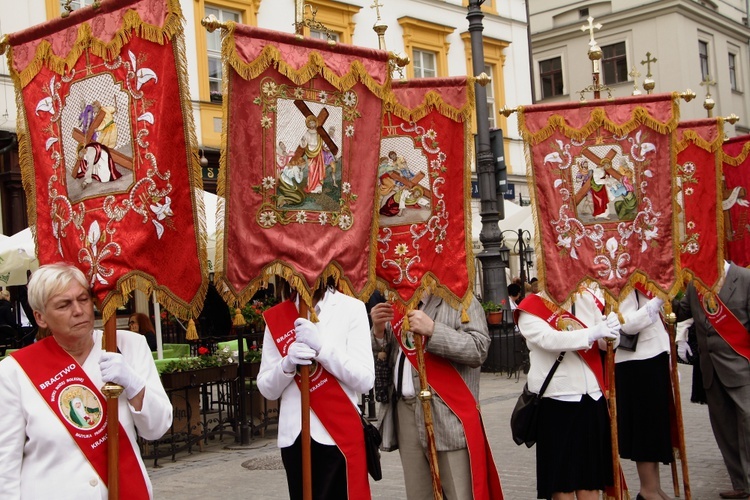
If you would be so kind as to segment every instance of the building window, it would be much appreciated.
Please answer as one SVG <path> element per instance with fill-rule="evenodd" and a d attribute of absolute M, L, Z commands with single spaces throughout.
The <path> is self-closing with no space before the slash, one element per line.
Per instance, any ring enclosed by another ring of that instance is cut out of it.
<path fill-rule="evenodd" d="M 211 102 L 222 102 L 222 71 L 221 48 L 221 31 L 217 30 L 212 33 L 208 32 L 206 34 L 208 65 L 208 77 L 210 97 Z M 220 21 L 224 22 L 229 21 L 233 21 L 239 23 L 242 15 L 238 12 L 206 5 L 205 10 L 205 16 L 213 15 Z"/>
<path fill-rule="evenodd" d="M 329 33 L 321 30 L 316 30 L 310 29 L 310 37 L 315 39 L 326 40 L 331 40 L 337 42 L 337 43 L 341 41 L 341 34 L 337 32 L 333 31 Z"/>
<path fill-rule="evenodd" d="M 625 42 L 618 43 L 602 47 L 602 68 L 604 76 L 604 84 L 614 84 L 628 82 L 628 71 Z"/>
<path fill-rule="evenodd" d="M 704 41 L 699 41 L 699 54 L 701 73 L 701 81 L 705 81 L 710 77 L 708 54 L 708 43 Z"/>
<path fill-rule="evenodd" d="M 434 52 L 417 49 L 413 49 L 412 53 L 414 58 L 413 62 L 414 76 L 415 78 L 437 77 L 436 60 L 437 58 Z"/>
<path fill-rule="evenodd" d="M 561 57 L 557 57 L 543 61 L 542 60 L 539 64 L 542 95 L 542 99 L 558 96 L 563 94 L 563 79 Z"/>
<path fill-rule="evenodd" d="M 737 91 L 738 89 L 737 82 L 736 59 L 736 54 L 730 53 L 728 55 L 729 68 L 729 72 L 730 86 L 732 90 Z"/>
<path fill-rule="evenodd" d="M 582 18 L 588 18 L 589 14 L 589 9 L 587 8 L 583 8 L 579 9 L 579 17 Z"/>
<path fill-rule="evenodd" d="M 76 10 L 81 8 L 85 6 L 92 5 L 94 0 L 72 0 L 69 5 L 70 9 Z M 61 0 L 59 4 L 60 4 L 60 12 L 64 11 L 65 0 Z"/>
<path fill-rule="evenodd" d="M 361 9 L 361 7 L 351 5 L 334 0 L 308 0 L 305 3 L 315 9 L 315 20 L 321 23 L 327 28 L 333 32 L 331 40 L 342 43 L 351 44 L 355 23 L 353 18 Z M 324 31 L 311 29 L 304 27 L 304 35 L 313 38 L 325 40 L 329 40 Z M 306 9 L 306 17 L 309 17 L 309 11 Z"/>
<path fill-rule="evenodd" d="M 448 75 L 447 53 L 450 45 L 446 36 L 453 32 L 454 28 L 433 23 L 410 17 L 400 17 L 398 21 L 403 30 L 404 50 L 413 63 L 406 66 L 407 78 L 432 76 L 443 77 Z"/>
<path fill-rule="evenodd" d="M 491 79 L 491 83 L 485 87 L 489 121 L 489 126 L 491 130 L 497 128 L 496 121 L 496 103 L 494 85 L 495 81 L 493 67 L 485 64 L 484 71 Z"/>

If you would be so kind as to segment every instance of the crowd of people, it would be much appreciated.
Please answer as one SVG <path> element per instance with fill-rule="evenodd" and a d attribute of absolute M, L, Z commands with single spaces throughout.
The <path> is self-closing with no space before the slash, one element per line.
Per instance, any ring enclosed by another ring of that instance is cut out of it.
<path fill-rule="evenodd" d="M 358 395 L 376 389 L 383 452 L 399 450 L 408 499 L 433 499 L 432 441 L 444 499 L 498 498 L 501 488 L 478 406 L 480 368 L 488 353 L 490 337 L 482 307 L 476 298 L 463 312 L 433 293 L 424 293 L 416 307 L 406 310 L 382 300 L 368 306 L 338 291 L 331 279 L 314 292 L 308 313 L 296 293 L 287 291 L 284 302 L 266 311 L 265 347 L 256 384 L 266 399 L 280 399 L 278 441 L 291 499 L 302 498 L 301 366 L 309 366 L 312 487 L 314 499 L 370 498 L 364 434 L 350 429 L 361 428 Z M 99 447 L 106 439 L 106 400 L 98 390 L 106 380 L 123 386 L 125 395 L 119 399 L 120 461 L 128 480 L 119 482 L 129 498 L 152 498 L 151 486 L 135 438 L 159 439 L 172 423 L 172 407 L 158 377 L 150 351 L 155 349 L 154 328 L 147 314 L 131 314 L 128 330 L 118 331 L 116 353 L 102 350 L 102 332 L 94 328 L 94 306 L 88 282 L 78 268 L 65 264 L 41 266 L 29 282 L 28 295 L 35 322 L 49 334 L 0 362 L 0 401 L 15 412 L 0 412 L 0 499 L 72 497 L 89 490 L 106 499 L 106 459 Z M 561 307 L 553 303 L 535 279 L 526 291 L 516 281 L 507 286 L 515 323 L 529 350 L 528 389 L 536 393 L 545 387 L 540 403 L 536 444 L 537 498 L 594 500 L 616 483 L 612 460 L 611 419 L 602 352 L 614 349 L 618 451 L 621 459 L 634 461 L 638 475 L 637 500 L 670 499 L 661 486 L 660 465 L 673 463 L 674 423 L 669 337 L 662 318 L 663 301 L 639 285 L 620 302 L 618 312 L 605 313 L 604 297 L 596 287 L 581 286 L 571 302 Z M 697 354 L 712 428 L 731 480 L 731 489 L 720 492 L 721 498 L 750 498 L 750 341 L 750 270 L 727 263 L 719 294 L 691 286 L 673 306 L 681 325 L 695 325 L 698 352 L 693 354 L 684 333 L 677 336 L 676 351 L 681 360 Z M 388 370 L 375 378 L 375 358 L 385 362 Z M 425 371 L 420 374 L 417 347 L 423 344 Z M 419 398 L 425 388 L 432 392 L 429 406 Z M 41 474 L 61 481 L 37 481 Z"/>

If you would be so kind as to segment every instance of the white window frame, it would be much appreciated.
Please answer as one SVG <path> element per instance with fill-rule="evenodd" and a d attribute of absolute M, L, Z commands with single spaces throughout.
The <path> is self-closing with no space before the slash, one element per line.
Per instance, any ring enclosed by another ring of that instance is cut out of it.
<path fill-rule="evenodd" d="M 438 77 L 438 54 L 433 51 L 415 47 L 412 50 L 414 60 L 413 63 L 414 77 L 417 78 Z M 425 68 L 423 64 L 426 55 L 432 56 L 432 69 Z M 426 73 L 431 72 L 431 75 Z"/>
<path fill-rule="evenodd" d="M 207 76 L 209 84 L 209 93 L 216 92 L 221 96 L 222 88 L 222 77 L 223 67 L 221 53 L 221 32 L 217 30 L 212 33 L 206 32 L 206 48 L 208 63 L 208 72 Z M 222 22 L 230 20 L 237 22 L 242 22 L 242 12 L 226 8 L 218 5 L 210 4 L 205 4 L 205 15 L 209 16 L 209 9 L 216 12 L 211 12 Z M 218 75 L 211 77 L 211 63 L 212 59 L 218 61 Z M 212 37 L 218 40 L 218 49 L 210 49 Z M 221 102 L 221 99 L 211 99 L 212 102 Z M 215 85 L 218 88 L 211 88 Z"/>

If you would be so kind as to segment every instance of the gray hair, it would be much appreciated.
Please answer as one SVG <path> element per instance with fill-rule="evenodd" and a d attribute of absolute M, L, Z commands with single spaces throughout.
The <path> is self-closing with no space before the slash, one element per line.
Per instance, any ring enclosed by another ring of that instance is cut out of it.
<path fill-rule="evenodd" d="M 7 290 L 0 290 L 0 299 L 10 301 L 10 292 Z"/>
<path fill-rule="evenodd" d="M 67 289 L 73 281 L 77 282 L 86 289 L 90 290 L 89 283 L 82 271 L 70 263 L 62 263 L 50 264 L 41 266 L 38 270 L 33 273 L 28 285 L 28 301 L 33 311 L 43 312 L 49 299 Z"/>

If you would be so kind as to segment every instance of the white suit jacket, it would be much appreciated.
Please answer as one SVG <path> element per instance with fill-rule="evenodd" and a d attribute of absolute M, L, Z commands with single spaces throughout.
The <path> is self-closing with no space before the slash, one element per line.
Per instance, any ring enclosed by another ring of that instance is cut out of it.
<path fill-rule="evenodd" d="M 589 328 L 571 331 L 560 331 L 552 328 L 545 320 L 527 312 L 520 312 L 518 320 L 518 326 L 521 333 L 525 338 L 529 349 L 530 369 L 527 378 L 529 390 L 538 393 L 548 373 L 561 351 L 566 351 L 565 356 L 552 377 L 543 397 L 557 397 L 568 398 L 600 392 L 600 388 L 594 374 L 581 357 L 574 352 L 581 349 L 606 348 L 606 343 L 600 341 L 599 347 L 588 342 L 588 329 L 602 322 L 602 316 L 588 291 L 575 296 L 575 316 Z"/>
<path fill-rule="evenodd" d="M 106 486 L 82 453 L 65 426 L 52 411 L 15 360 L 8 356 L 0 364 L 0 500 L 35 500 L 39 499 L 78 500 L 85 499 L 106 500 L 108 495 Z M 140 435 L 146 439 L 158 439 L 166 433 L 172 422 L 172 406 L 159 378 L 150 350 L 144 336 L 128 331 L 117 331 L 117 345 L 130 367 L 147 379 L 142 411 L 136 412 L 123 394 L 119 399 L 119 421 L 126 432 L 145 478 L 151 496 L 151 485 L 136 442 L 136 426 Z M 102 387 L 103 383 L 99 366 L 102 332 L 95 329 L 93 348 L 82 367 L 96 387 Z"/>
<path fill-rule="evenodd" d="M 316 360 L 336 378 L 354 406 L 358 403 L 359 394 L 368 392 L 374 385 L 374 361 L 370 345 L 369 324 L 364 303 L 343 293 L 327 291 L 322 301 L 318 303 L 320 307 L 318 328 L 323 334 L 324 342 Z M 282 357 L 269 331 L 266 327 L 264 338 L 262 359 L 257 381 L 258 389 L 265 398 L 272 400 L 281 398 L 279 414 L 278 444 L 280 448 L 291 446 L 301 431 L 301 395 L 293 374 L 284 373 L 281 364 Z M 310 425 L 312 439 L 321 444 L 334 445 L 333 439 L 323 426 L 313 410 L 311 412 Z"/>
<path fill-rule="evenodd" d="M 668 352 L 670 348 L 669 341 L 669 336 L 658 314 L 650 317 L 645 306 L 650 301 L 647 297 L 639 292 L 634 290 L 620 302 L 619 309 L 624 321 L 621 331 L 622 335 L 640 332 L 635 351 L 619 349 L 616 351 L 615 362 L 650 359 L 664 352 Z"/>

